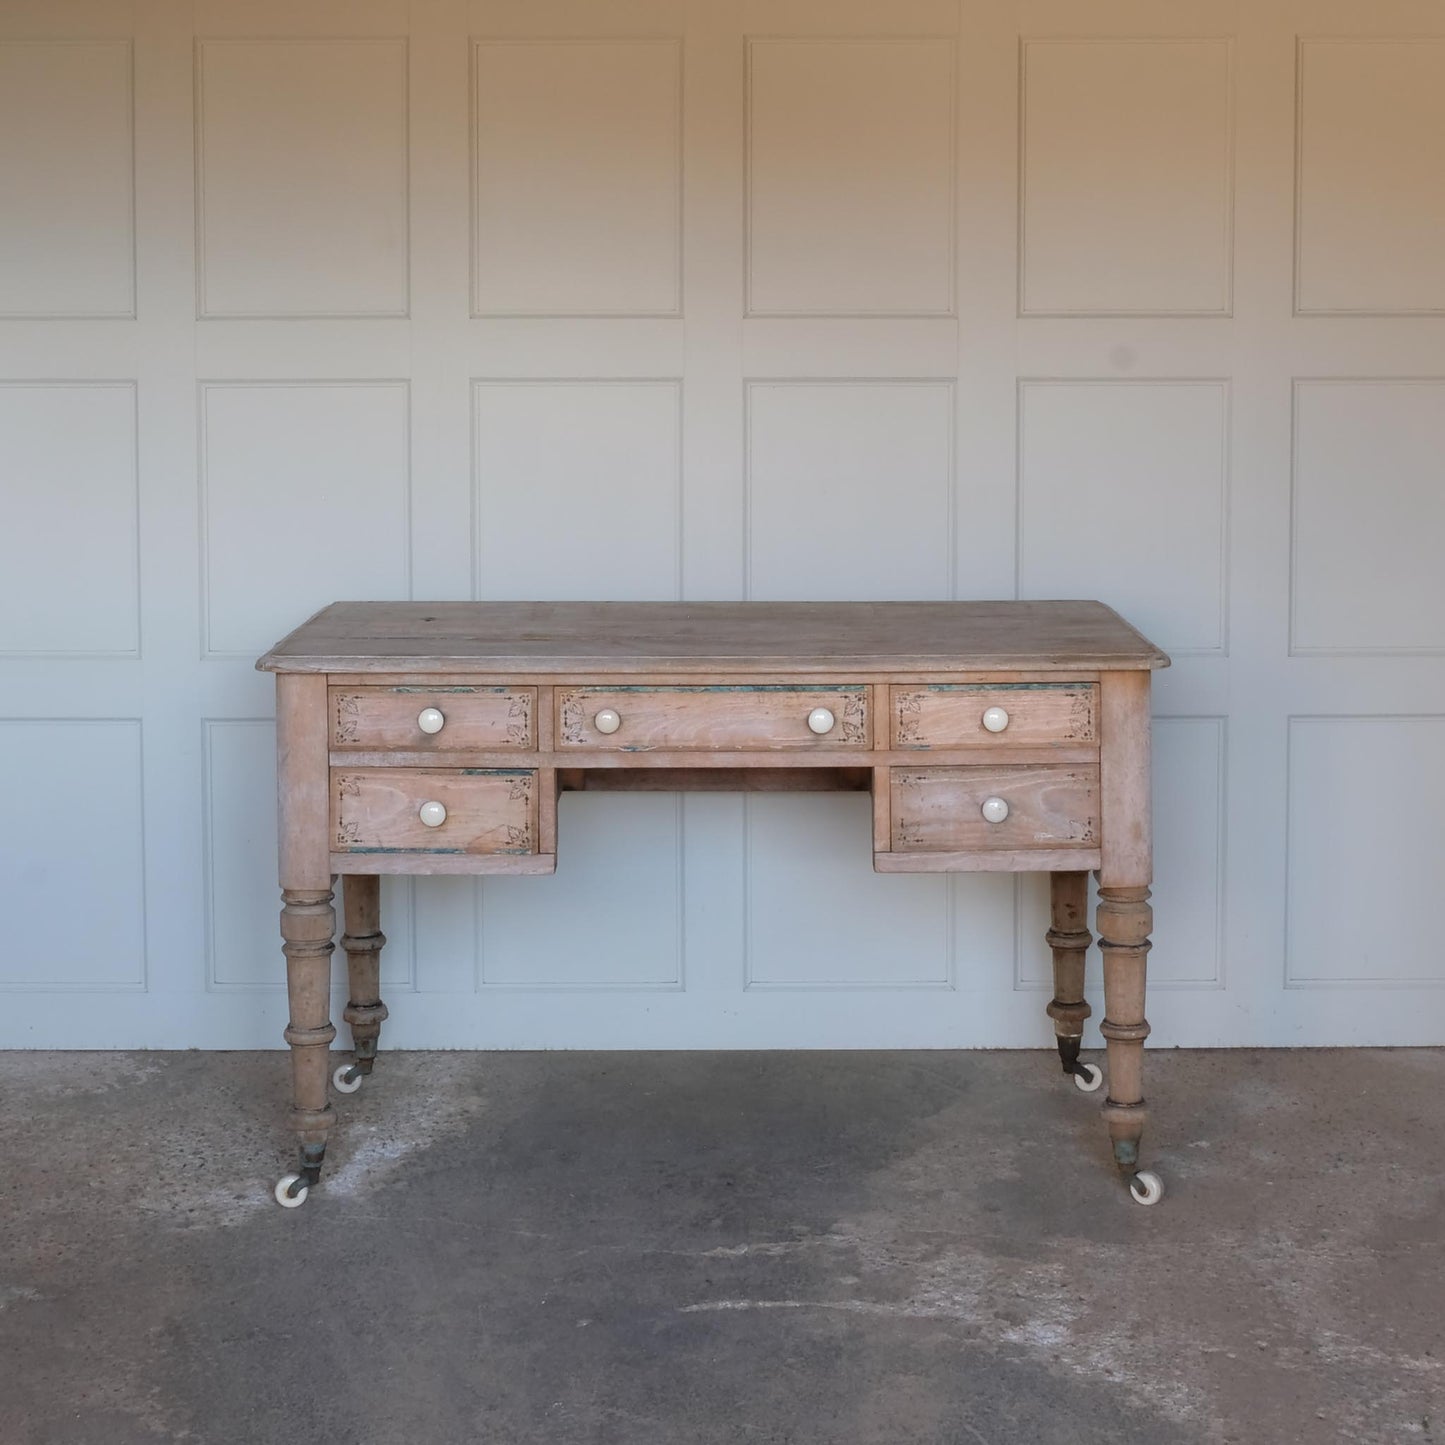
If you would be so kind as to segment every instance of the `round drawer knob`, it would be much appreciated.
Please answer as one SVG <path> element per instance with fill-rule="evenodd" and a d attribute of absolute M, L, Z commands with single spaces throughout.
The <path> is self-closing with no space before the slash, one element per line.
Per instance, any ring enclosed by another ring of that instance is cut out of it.
<path fill-rule="evenodd" d="M 594 717 L 594 726 L 598 732 L 609 735 L 617 732 L 621 725 L 621 717 L 617 711 L 609 708 L 600 710 Z"/>
<path fill-rule="evenodd" d="M 434 707 L 427 707 L 420 712 L 417 719 L 418 726 L 424 733 L 435 734 L 441 731 L 445 724 L 444 714 L 438 709 Z"/>
<path fill-rule="evenodd" d="M 826 707 L 819 707 L 812 710 L 809 714 L 807 720 L 808 727 L 814 734 L 825 735 L 833 729 L 836 721 L 834 713 Z"/>
<path fill-rule="evenodd" d="M 982 815 L 986 821 L 993 825 L 1003 822 L 1009 815 L 1009 805 L 1005 800 L 999 797 L 990 797 L 983 802 L 981 809 Z"/>
<path fill-rule="evenodd" d="M 982 724 L 984 728 L 992 733 L 999 733 L 1005 730 L 1009 723 L 1009 714 L 1004 708 L 997 706 L 991 706 L 982 713 Z"/>
<path fill-rule="evenodd" d="M 438 801 L 429 801 L 422 804 L 419 810 L 420 821 L 425 825 L 432 828 L 440 827 L 446 820 L 447 812 L 443 804 Z"/>

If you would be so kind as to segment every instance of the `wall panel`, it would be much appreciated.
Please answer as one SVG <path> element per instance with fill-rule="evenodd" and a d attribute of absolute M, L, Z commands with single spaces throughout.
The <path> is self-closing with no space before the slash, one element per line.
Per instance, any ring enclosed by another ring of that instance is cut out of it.
<path fill-rule="evenodd" d="M 129 317 L 135 314 L 132 47 L 128 39 L 66 40 L 0 41 L 0 274 L 0 317 Z"/>
<path fill-rule="evenodd" d="M 776 600 L 817 598 L 945 598 L 952 593 L 954 512 L 953 391 L 948 381 L 753 381 L 747 386 L 746 459 L 747 513 L 747 584 L 750 597 Z"/>
<path fill-rule="evenodd" d="M 208 39 L 198 43 L 196 56 L 197 216 L 200 315 L 210 317 L 403 316 L 407 312 L 408 186 L 407 119 L 407 49 L 404 39 L 308 39 L 275 40 Z"/>
<path fill-rule="evenodd" d="M 1445 985 L 1445 965 L 1437 941 L 1439 862 L 1445 855 L 1445 717 L 1340 717 L 1292 717 L 1289 726 L 1289 795 L 1287 985 L 1292 988 Z"/>
<path fill-rule="evenodd" d="M 4 525 L 0 529 L 0 654 L 135 656 L 139 650 L 139 598 L 136 390 L 130 382 L 45 383 L 0 383 L 0 472 L 4 485 Z"/>
<path fill-rule="evenodd" d="M 953 311 L 954 144 L 954 51 L 950 41 L 932 38 L 846 39 L 757 39 L 748 45 L 747 308 L 751 315 L 946 315 Z"/>
<path fill-rule="evenodd" d="M 61 990 L 98 993 L 144 989 L 147 975 L 144 841 L 140 719 L 38 719 L 0 719 L 0 835 L 20 847 L 0 876 L 0 900 L 7 922 L 7 944 L 0 959 L 0 990 Z"/>
<path fill-rule="evenodd" d="M 667 794 L 621 795 L 577 793 L 565 795 L 559 802 L 558 831 L 575 861 L 559 869 L 548 898 L 540 898 L 528 878 L 489 878 L 477 884 L 480 920 L 477 972 L 478 987 L 528 989 L 681 989 L 684 985 L 680 800 Z"/>
<path fill-rule="evenodd" d="M 473 312 L 480 315 L 677 315 L 681 310 L 682 58 L 678 41 L 650 40 L 479 42 L 474 57 L 474 181 Z"/>
<path fill-rule="evenodd" d="M 1298 46 L 1297 306 L 1301 314 L 1445 314 L 1445 248 L 1440 244 L 1445 221 L 1445 178 L 1434 146 L 1445 129 L 1445 38 L 1305 38 Z"/>
<path fill-rule="evenodd" d="M 882 875 L 871 873 L 871 799 L 864 795 L 779 797 L 763 795 L 747 799 L 747 854 L 748 924 L 745 987 L 755 989 L 949 988 L 952 984 L 951 881 L 943 877 Z"/>
<path fill-rule="evenodd" d="M 1229 311 L 1232 252 L 1232 128 L 1231 47 L 1227 40 L 1091 40 L 1026 40 L 1022 50 L 1020 304 L 1024 315 L 1224 315 Z"/>
<path fill-rule="evenodd" d="M 1445 380 L 1310 380 L 1296 383 L 1294 425 L 1292 650 L 1297 653 L 1439 653 L 1445 650 L 1445 575 L 1439 565 L 1439 542 L 1445 534 L 1445 486 L 1441 485 L 1445 440 Z"/>
<path fill-rule="evenodd" d="M 618 381 L 481 381 L 474 386 L 474 441 L 475 577 L 478 597 L 512 597 L 666 599 L 679 595 L 681 560 L 681 392 L 678 383 L 666 380 Z"/>

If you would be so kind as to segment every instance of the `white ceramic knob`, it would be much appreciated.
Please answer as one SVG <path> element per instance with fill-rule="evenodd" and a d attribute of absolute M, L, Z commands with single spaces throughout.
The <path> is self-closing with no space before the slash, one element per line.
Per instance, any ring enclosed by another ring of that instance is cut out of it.
<path fill-rule="evenodd" d="M 594 717 L 594 725 L 598 732 L 609 735 L 618 731 L 621 725 L 621 718 L 618 712 L 610 708 L 600 710 Z"/>
<path fill-rule="evenodd" d="M 981 808 L 982 815 L 990 824 L 997 824 L 1003 822 L 1009 815 L 1009 806 L 1005 800 L 995 796 L 985 800 Z"/>
<path fill-rule="evenodd" d="M 834 713 L 826 707 L 818 707 L 811 711 L 807 719 L 807 725 L 814 734 L 825 735 L 833 729 L 836 721 Z"/>
<path fill-rule="evenodd" d="M 438 709 L 434 707 L 427 707 L 420 712 L 417 719 L 418 726 L 424 733 L 435 734 L 441 731 L 445 723 L 444 714 Z"/>
<path fill-rule="evenodd" d="M 1010 720 L 1009 715 L 1004 708 L 997 706 L 991 706 L 983 712 L 981 721 L 984 728 L 993 733 L 1000 733 L 1006 729 Z"/>
<path fill-rule="evenodd" d="M 439 827 L 445 822 L 447 815 L 444 805 L 438 801 L 428 801 L 421 805 L 419 812 L 419 818 L 424 825 L 433 828 Z"/>

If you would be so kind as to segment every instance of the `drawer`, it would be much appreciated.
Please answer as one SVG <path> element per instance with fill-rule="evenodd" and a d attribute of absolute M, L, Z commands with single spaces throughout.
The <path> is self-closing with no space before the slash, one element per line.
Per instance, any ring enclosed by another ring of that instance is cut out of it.
<path fill-rule="evenodd" d="M 536 688 L 396 686 L 328 689 L 332 747 L 339 749 L 403 749 L 411 751 L 485 750 L 503 748 L 529 749 L 535 747 Z"/>
<path fill-rule="evenodd" d="M 537 852 L 538 782 L 536 771 L 503 769 L 333 769 L 331 775 L 331 822 L 333 851 L 365 853 L 404 851 L 455 854 L 531 854 Z M 439 820 L 433 825 L 424 820 L 425 816 Z"/>
<path fill-rule="evenodd" d="M 873 744 L 869 686 L 716 685 L 652 687 L 648 686 L 558 688 L 558 749 L 646 751 L 651 750 L 780 750 L 840 746 L 868 748 Z"/>
<path fill-rule="evenodd" d="M 1097 686 L 1093 684 L 1044 684 L 963 684 L 893 688 L 891 696 L 892 745 L 899 748 L 962 747 L 1005 747 L 1097 744 Z"/>
<path fill-rule="evenodd" d="M 1099 775 L 1098 767 L 1016 766 L 974 767 L 892 768 L 890 782 L 892 848 L 896 851 L 953 851 L 1094 848 L 1098 845 Z"/>

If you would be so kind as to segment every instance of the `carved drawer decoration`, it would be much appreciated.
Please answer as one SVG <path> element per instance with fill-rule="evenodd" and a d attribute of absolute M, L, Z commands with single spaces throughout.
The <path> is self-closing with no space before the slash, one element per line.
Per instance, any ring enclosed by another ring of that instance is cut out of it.
<path fill-rule="evenodd" d="M 333 852 L 365 853 L 418 851 L 434 854 L 493 854 L 526 855 L 537 853 L 539 788 L 536 771 L 515 769 L 377 769 L 331 770 L 331 827 Z"/>
<path fill-rule="evenodd" d="M 838 747 L 865 749 L 872 747 L 871 688 L 861 685 L 776 685 L 636 686 L 559 688 L 557 692 L 557 736 L 560 749 L 665 750 L 787 750 Z"/>
<path fill-rule="evenodd" d="M 417 686 L 329 688 L 330 743 L 334 749 L 433 751 L 528 749 L 536 747 L 536 688 L 526 687 L 495 687 L 475 686 L 435 687 Z"/>
<path fill-rule="evenodd" d="M 1034 683 L 1030 684 L 957 684 L 894 688 L 892 692 L 892 745 L 901 749 L 941 747 L 1019 747 L 1097 745 L 1097 685 Z"/>
<path fill-rule="evenodd" d="M 981 766 L 977 767 L 893 768 L 890 781 L 892 848 L 900 852 L 1095 848 L 1099 837 L 1099 769 L 1093 766 Z"/>

